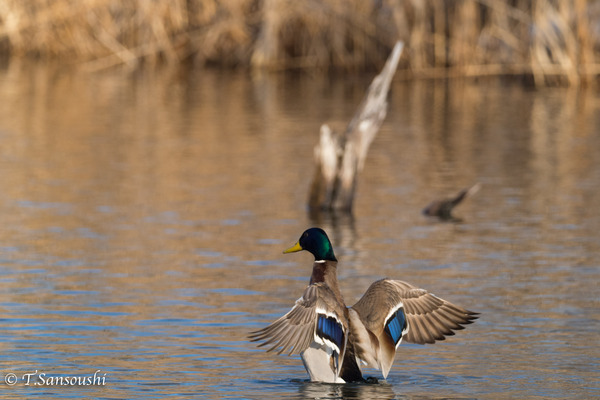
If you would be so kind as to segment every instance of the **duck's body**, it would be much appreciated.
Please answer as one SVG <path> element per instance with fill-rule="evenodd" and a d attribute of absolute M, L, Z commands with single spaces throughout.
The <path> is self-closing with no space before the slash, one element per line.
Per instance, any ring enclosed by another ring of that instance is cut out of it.
<path fill-rule="evenodd" d="M 270 351 L 279 348 L 278 354 L 299 352 L 312 382 L 340 383 L 363 380 L 360 365 L 378 368 L 386 378 L 396 355 L 395 351 L 403 339 L 413 343 L 431 343 L 443 339 L 477 318 L 475 313 L 463 309 L 402 281 L 383 279 L 373 283 L 358 302 L 350 308 L 346 307 L 337 283 L 337 262 L 327 235 L 321 229 L 312 228 L 304 232 L 298 243 L 285 252 L 307 250 L 316 255 L 309 285 L 295 305 L 289 312 L 267 327 L 251 334 L 251 341 L 264 341 L 260 346 L 271 345 Z"/>

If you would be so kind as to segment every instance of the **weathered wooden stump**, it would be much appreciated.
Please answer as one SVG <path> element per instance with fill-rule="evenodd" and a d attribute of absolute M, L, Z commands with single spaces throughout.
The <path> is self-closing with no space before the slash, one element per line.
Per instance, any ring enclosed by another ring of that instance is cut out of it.
<path fill-rule="evenodd" d="M 320 131 L 320 139 L 314 150 L 316 167 L 315 175 L 311 186 L 309 198 L 309 207 L 313 210 L 331 210 L 351 212 L 356 188 L 357 173 L 362 170 L 369 147 L 385 118 L 387 111 L 387 95 L 389 91 L 390 84 L 396 70 L 403 47 L 403 42 L 399 41 L 395 46 L 380 74 L 376 76 L 369 87 L 363 100 L 344 132 L 335 132 L 326 124 L 322 125 Z"/>

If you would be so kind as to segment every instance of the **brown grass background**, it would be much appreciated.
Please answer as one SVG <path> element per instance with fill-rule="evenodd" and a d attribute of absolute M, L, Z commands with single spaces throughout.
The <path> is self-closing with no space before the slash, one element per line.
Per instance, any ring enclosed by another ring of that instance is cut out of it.
<path fill-rule="evenodd" d="M 82 65 L 93 71 L 119 65 L 135 68 L 144 65 L 192 63 L 197 66 L 215 65 L 220 66 L 276 69 L 379 70 L 397 39 L 406 43 L 400 66 L 400 76 L 476 76 L 499 75 L 529 76 L 537 85 L 556 84 L 571 85 L 595 81 L 600 71 L 600 1 L 520 0 L 25 0 L 1 0 L 0 5 L 0 58 L 25 57 Z"/>

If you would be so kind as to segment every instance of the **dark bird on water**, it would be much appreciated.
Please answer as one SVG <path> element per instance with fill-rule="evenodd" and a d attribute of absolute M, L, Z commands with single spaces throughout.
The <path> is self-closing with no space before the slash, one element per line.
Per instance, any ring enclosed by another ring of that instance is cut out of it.
<path fill-rule="evenodd" d="M 345 306 L 337 281 L 337 260 L 327 234 L 321 228 L 310 228 L 304 232 L 297 243 L 283 252 L 288 253 L 306 250 L 315 256 L 309 285 L 290 311 L 268 326 L 250 334 L 251 341 L 263 341 L 259 346 L 270 346 L 269 351 L 277 350 L 277 353 L 299 353 L 311 381 L 333 383 L 364 381 L 360 366 L 366 366 L 379 369 L 385 379 L 393 363 L 396 350 L 402 341 L 419 344 L 432 343 L 444 339 L 478 318 L 478 313 L 466 310 L 413 285 L 399 280 L 381 279 L 372 284 L 357 303 L 350 307 Z"/>
<path fill-rule="evenodd" d="M 481 185 L 478 183 L 470 187 L 462 190 L 453 197 L 439 200 L 435 200 L 423 209 L 422 213 L 427 216 L 431 216 L 438 217 L 442 219 L 453 219 L 452 210 L 466 198 L 471 196 L 477 192 Z"/>

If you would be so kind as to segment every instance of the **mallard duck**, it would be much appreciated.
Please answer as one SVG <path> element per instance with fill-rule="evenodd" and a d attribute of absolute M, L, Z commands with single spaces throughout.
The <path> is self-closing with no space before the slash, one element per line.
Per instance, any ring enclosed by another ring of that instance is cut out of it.
<path fill-rule="evenodd" d="M 406 282 L 388 279 L 382 279 L 373 283 L 358 302 L 351 307 L 345 305 L 337 280 L 337 262 L 332 245 L 325 231 L 319 228 L 310 228 L 303 233 L 297 243 L 283 252 L 290 253 L 305 250 L 313 254 L 315 259 L 309 285 L 290 311 L 267 327 L 250 334 L 250 341 L 263 341 L 259 346 L 271 345 L 267 351 L 277 350 L 278 355 L 285 352 L 290 354 L 299 353 L 311 381 L 333 383 L 364 381 L 361 366 L 378 368 L 386 379 L 394 359 L 396 350 L 402 341 L 423 344 L 445 339 L 476 319 L 478 314 L 457 306 Z"/>
<path fill-rule="evenodd" d="M 427 216 L 434 216 L 443 219 L 453 219 L 452 210 L 466 198 L 476 193 L 479 189 L 481 185 L 478 183 L 470 187 L 463 189 L 454 196 L 450 198 L 441 199 L 432 201 L 428 206 L 423 209 L 422 213 Z"/>

